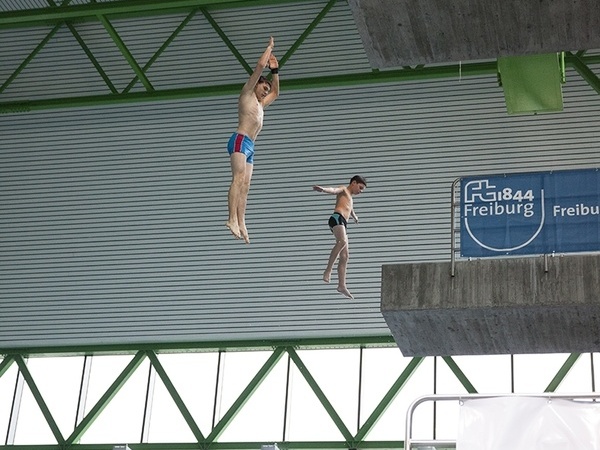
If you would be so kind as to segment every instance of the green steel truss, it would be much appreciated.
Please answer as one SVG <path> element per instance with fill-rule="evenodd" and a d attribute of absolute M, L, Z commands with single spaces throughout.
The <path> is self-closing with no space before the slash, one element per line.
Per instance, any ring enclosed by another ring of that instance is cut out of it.
<path fill-rule="evenodd" d="M 210 13 L 216 9 L 251 7 L 306 3 L 307 0 L 125 0 L 99 2 L 92 0 L 85 4 L 71 4 L 73 0 L 45 0 L 48 6 L 43 8 L 0 12 L 0 30 L 15 29 L 19 32 L 27 32 L 27 27 L 48 27 L 48 33 L 5 80 L 0 79 L 0 113 L 24 112 L 28 111 L 128 103 L 196 98 L 238 94 L 240 88 L 238 84 L 199 85 L 173 89 L 157 89 L 147 72 L 196 14 L 202 14 L 245 70 L 251 72 L 251 66 L 241 55 Z M 106 85 L 106 94 L 72 96 L 67 94 L 54 98 L 32 98 L 22 101 L 3 101 L 2 94 L 62 27 L 67 27 Z M 283 79 L 280 84 L 285 91 L 378 83 L 401 82 L 413 80 L 487 75 L 496 76 L 498 67 L 495 61 L 429 66 L 406 67 L 396 70 L 374 70 L 363 73 L 290 79 Z M 171 14 L 182 14 L 186 17 L 144 65 L 138 62 L 111 23 L 114 19 L 155 16 Z M 78 24 L 88 21 L 100 22 L 130 67 L 133 75 L 127 87 L 119 91 L 109 77 L 107 73 L 77 30 Z M 583 50 L 576 53 L 566 52 L 565 65 L 572 68 L 600 94 L 600 80 L 588 66 L 600 62 L 600 55 L 586 56 Z M 338 0 L 324 0 L 322 9 L 295 42 L 280 59 L 280 67 L 286 63 L 328 13 Z M 140 92 L 129 92 L 138 81 L 145 89 Z"/>
<path fill-rule="evenodd" d="M 271 353 L 226 412 L 213 424 L 212 429 L 201 430 L 162 364 L 160 355 L 164 350 L 141 349 L 128 351 L 132 358 L 124 369 L 119 373 L 96 403 L 77 422 L 67 436 L 62 434 L 27 365 L 29 355 L 21 352 L 7 353 L 0 362 L 0 379 L 12 365 L 17 365 L 19 375 L 29 388 L 57 443 L 49 445 L 0 445 L 0 449 L 23 450 L 96 450 L 108 448 L 106 444 L 79 444 L 81 438 L 119 391 L 145 360 L 149 361 L 150 366 L 163 383 L 179 412 L 196 439 L 195 443 L 129 443 L 131 450 L 174 450 L 178 449 L 257 450 L 262 444 L 258 442 L 225 442 L 219 439 L 225 430 L 279 361 L 286 357 L 288 361 L 288 383 L 289 379 L 289 367 L 292 363 L 298 370 L 339 432 L 340 439 L 336 441 L 321 441 L 295 442 L 283 440 L 277 444 L 281 450 L 322 449 L 404 449 L 404 441 L 369 441 L 369 433 L 384 414 L 392 402 L 414 375 L 423 361 L 423 357 L 405 358 L 408 362 L 396 376 L 395 380 L 364 421 L 357 420 L 357 431 L 353 432 L 346 425 L 311 372 L 304 363 L 297 350 L 321 348 L 316 341 L 306 345 L 299 341 L 286 343 L 264 342 L 259 346 L 245 347 L 232 347 L 230 343 L 221 345 L 219 351 L 249 351 L 258 349 L 267 350 Z M 445 363 L 467 393 L 479 393 L 452 357 L 435 357 L 434 371 L 441 360 Z M 555 392 L 581 355 L 575 352 L 568 356 L 543 392 Z M 368 340 L 368 344 L 359 344 L 353 340 L 336 340 L 337 348 L 358 348 L 361 352 L 359 374 L 363 372 L 362 351 L 371 347 L 392 347 L 387 338 Z M 360 386 L 358 392 L 348 393 L 357 396 L 360 402 Z M 332 349 L 330 342 L 322 348 Z M 179 351 L 191 351 L 188 346 Z M 146 392 L 146 403 L 148 402 L 149 388 Z M 593 358 L 592 354 L 592 376 L 593 380 Z M 285 436 L 285 425 L 281 436 Z M 79 395 L 81 399 L 82 384 Z M 403 421 L 398 426 L 403 427 Z M 171 351 L 177 350 L 172 346 Z"/>

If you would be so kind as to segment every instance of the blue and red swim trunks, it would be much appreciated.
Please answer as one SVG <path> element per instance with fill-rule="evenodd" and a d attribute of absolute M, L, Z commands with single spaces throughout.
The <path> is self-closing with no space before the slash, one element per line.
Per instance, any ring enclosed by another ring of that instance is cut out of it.
<path fill-rule="evenodd" d="M 233 133 L 231 137 L 228 142 L 227 149 L 230 156 L 234 153 L 243 153 L 246 157 L 246 162 L 253 165 L 254 147 L 254 141 L 247 136 L 242 134 Z"/>

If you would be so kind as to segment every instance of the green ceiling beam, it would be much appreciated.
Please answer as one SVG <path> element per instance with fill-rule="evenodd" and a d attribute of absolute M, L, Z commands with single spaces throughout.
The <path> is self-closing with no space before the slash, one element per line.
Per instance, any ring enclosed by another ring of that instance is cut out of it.
<path fill-rule="evenodd" d="M 252 7 L 292 3 L 305 3 L 311 0 L 120 0 L 95 3 L 30 9 L 4 12 L 0 12 L 0 28 L 23 27 L 64 22 L 68 21 L 97 20 L 97 16 L 108 16 L 112 19 L 122 17 L 145 15 L 159 15 L 180 13 L 190 9 L 199 7 L 224 9 L 229 8 Z"/>
<path fill-rule="evenodd" d="M 316 441 L 304 442 L 288 441 L 290 442 L 277 443 L 280 450 L 348 450 L 347 443 L 338 441 Z M 106 444 L 73 444 L 69 446 L 49 445 L 0 445 L 0 450 L 110 450 L 111 446 Z M 129 447 L 133 450 L 199 450 L 198 443 L 137 443 L 133 444 L 129 443 Z M 211 444 L 210 450 L 259 450 L 265 442 L 250 442 L 218 443 Z M 404 449 L 404 441 L 369 441 L 361 443 L 361 450 L 376 449 L 388 450 L 390 449 L 399 450 Z"/>
<path fill-rule="evenodd" d="M 348 74 L 292 79 L 283 78 L 280 82 L 282 91 L 305 90 L 334 87 L 343 87 L 370 84 L 402 82 L 420 80 L 477 76 L 497 76 L 497 61 L 488 61 L 465 64 L 452 64 L 443 66 L 408 68 L 393 70 L 374 71 L 360 74 Z M 142 92 L 118 94 L 110 93 L 98 95 L 22 101 L 0 102 L 0 113 L 13 113 L 65 108 L 93 107 L 111 105 L 145 102 L 171 101 L 183 99 L 232 95 L 238 95 L 242 84 L 219 85 L 160 90 L 151 92 Z M 588 56 L 576 56 L 567 52 L 565 63 L 576 70 L 600 94 L 600 79 L 589 69 L 588 65 L 600 63 L 600 55 Z"/>
<path fill-rule="evenodd" d="M 11 354 L 38 355 L 42 356 L 57 355 L 66 355 L 107 354 L 124 353 L 133 354 L 139 351 L 149 350 L 164 353 L 191 350 L 195 351 L 244 350 L 248 351 L 259 350 L 271 350 L 276 347 L 287 347 L 291 346 L 297 349 L 340 348 L 356 348 L 360 346 L 371 347 L 397 347 L 392 335 L 380 335 L 380 336 L 317 338 L 304 338 L 281 340 L 271 340 L 261 339 L 249 340 L 182 342 L 154 343 L 140 344 L 116 344 L 94 345 L 33 347 L 5 348 L 0 347 L 0 354 L 7 354 L 9 359 Z"/>
<path fill-rule="evenodd" d="M 239 95 L 242 84 L 228 84 L 163 90 L 148 92 L 139 92 L 123 94 L 108 94 L 65 98 L 45 99 L 15 102 L 0 102 L 0 113 L 11 113 L 64 108 L 92 107 L 109 105 L 144 102 L 167 101 L 205 97 L 214 97 L 230 95 Z M 360 74 L 324 76 L 288 80 L 284 79 L 280 81 L 282 91 L 302 90 L 370 84 L 400 82 L 427 79 L 458 77 L 460 72 L 461 77 L 471 76 L 492 75 L 496 76 L 496 61 L 489 62 L 455 65 L 415 69 L 407 69 L 384 71 L 377 71 Z"/>

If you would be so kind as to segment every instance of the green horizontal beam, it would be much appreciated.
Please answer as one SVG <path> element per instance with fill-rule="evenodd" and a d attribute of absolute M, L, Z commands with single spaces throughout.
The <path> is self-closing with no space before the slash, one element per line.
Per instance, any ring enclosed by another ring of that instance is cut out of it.
<path fill-rule="evenodd" d="M 277 443 L 280 450 L 340 450 L 348 448 L 346 442 L 336 441 L 319 441 L 303 442 L 287 442 Z M 128 445 L 131 450 L 198 450 L 198 443 L 153 443 L 133 444 L 129 443 Z M 260 449 L 264 442 L 246 442 L 224 443 L 215 442 L 211 444 L 210 450 L 256 450 Z M 404 441 L 365 441 L 361 443 L 361 449 L 404 449 Z M 0 445 L 0 450 L 66 450 L 66 447 L 58 445 Z M 112 447 L 106 444 L 71 444 L 67 450 L 106 450 Z"/>
<path fill-rule="evenodd" d="M 297 349 L 338 348 L 356 348 L 360 346 L 387 347 L 395 347 L 396 343 L 391 335 L 384 335 L 380 336 L 356 337 L 326 338 L 313 338 L 282 340 L 248 340 L 200 342 L 161 343 L 135 344 L 117 344 L 95 345 L 63 346 L 34 347 L 12 348 L 0 348 L 0 354 L 11 355 L 35 355 L 39 356 L 54 355 L 113 354 L 116 352 L 120 353 L 133 354 L 139 351 L 176 352 L 182 350 L 205 351 L 236 351 L 271 350 L 276 347 L 293 347 Z"/>
<path fill-rule="evenodd" d="M 280 82 L 282 91 L 311 90 L 322 88 L 355 86 L 368 84 L 405 82 L 419 80 L 481 76 L 497 76 L 497 61 L 487 61 L 464 64 L 454 64 L 430 67 L 405 68 L 397 70 L 384 70 L 358 74 L 347 74 L 294 79 L 285 79 L 284 73 Z M 0 114 L 67 108 L 94 107 L 99 106 L 145 102 L 155 102 L 207 97 L 214 97 L 239 94 L 242 84 L 227 84 L 162 90 L 119 94 L 109 93 L 99 95 L 5 102 L 0 102 Z M 586 56 L 576 56 L 567 52 L 565 64 L 573 68 L 600 93 L 600 82 L 587 65 L 600 63 L 600 55 Z M 4 350 L 0 347 L 0 354 Z"/>
<path fill-rule="evenodd" d="M 199 7 L 215 9 L 250 7 L 279 4 L 294 3 L 305 3 L 310 0 L 120 0 L 107 2 L 93 2 L 86 4 L 39 8 L 4 12 L 0 12 L 0 28 L 19 27 L 70 21 L 97 20 L 98 16 L 109 16 L 113 18 L 143 15 L 158 15 L 173 14 Z"/>
<path fill-rule="evenodd" d="M 14 102 L 0 102 L 0 113 L 12 113 L 64 108 L 90 107 L 130 103 L 167 101 L 205 97 L 214 97 L 230 95 L 238 95 L 241 89 L 242 84 L 217 85 L 163 90 L 149 92 L 138 92 L 122 94 L 109 94 L 65 98 L 45 99 Z M 496 61 L 458 65 L 452 65 L 426 68 L 383 71 L 376 71 L 360 74 L 324 76 L 280 81 L 282 91 L 302 90 L 381 83 L 401 82 L 426 79 L 488 75 L 497 75 Z"/>

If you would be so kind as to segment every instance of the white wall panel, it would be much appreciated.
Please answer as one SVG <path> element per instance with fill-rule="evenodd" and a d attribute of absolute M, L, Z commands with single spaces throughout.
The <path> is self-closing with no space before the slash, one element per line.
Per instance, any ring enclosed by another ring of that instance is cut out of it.
<path fill-rule="evenodd" d="M 450 183 L 462 175 L 598 166 L 598 117 L 590 112 L 599 108 L 600 97 L 570 72 L 564 112 L 537 116 L 507 116 L 501 90 L 490 79 L 450 80 L 284 93 L 267 111 L 264 130 L 257 141 L 255 167 L 247 218 L 252 241 L 249 246 L 232 238 L 224 226 L 227 214 L 226 197 L 230 176 L 225 144 L 236 123 L 236 99 L 232 97 L 95 109 L 65 110 L 0 116 L 1 223 L 0 338 L 1 348 L 27 346 L 384 335 L 389 333 L 379 311 L 380 269 L 382 263 L 449 259 Z M 326 225 L 335 197 L 311 191 L 312 184 L 343 185 L 356 172 L 368 177 L 369 187 L 355 202 L 361 224 L 349 224 L 351 256 L 348 285 L 357 298 L 349 302 L 320 280 L 333 239 Z"/>
<path fill-rule="evenodd" d="M 280 99 L 266 111 L 265 126 L 256 144 L 255 169 L 246 218 L 252 241 L 250 246 L 234 239 L 225 227 L 230 170 L 225 144 L 237 123 L 236 96 L 0 115 L 0 349 L 31 347 L 188 342 L 390 335 L 379 309 L 381 264 L 450 259 L 450 185 L 455 178 L 472 174 L 599 167 L 600 96 L 571 70 L 564 88 L 565 110 L 560 113 L 531 116 L 507 116 L 502 90 L 493 76 L 282 92 Z M 161 87 L 183 87 L 218 80 L 227 83 L 243 82 L 246 75 L 200 13 L 149 70 L 150 79 Z M 332 74 L 365 73 L 369 68 L 347 5 L 339 1 L 281 70 L 282 80 Z M 279 22 L 271 19 L 281 11 L 275 7 L 214 12 L 214 17 L 249 63 L 254 65 L 272 32 L 276 37 L 276 53 L 280 58 L 324 7 L 322 2 L 288 5 Z M 38 97 L 104 92 L 107 88 L 85 57 L 63 64 L 64 48 L 76 42 L 66 29 L 61 29 L 37 65 L 28 66 L 0 96 L 1 100 L 21 99 L 35 91 Z M 311 191 L 312 184 L 343 185 L 356 173 L 366 176 L 370 186 L 355 200 L 360 225 L 349 224 L 351 256 L 347 283 L 356 300 L 345 299 L 321 277 L 333 240 L 327 225 L 335 197 Z M 146 18 L 156 29 L 156 36 L 145 33 L 147 22 L 117 21 L 113 24 L 136 57 L 144 62 L 184 17 Z M 99 25 L 86 22 L 77 27 L 120 89 L 133 77 Z M 3 29 L 0 38 L 14 47 L 0 46 L 0 75 L 4 81 L 44 35 L 29 37 Z M 65 71 L 47 80 L 42 69 L 54 64 Z"/>

